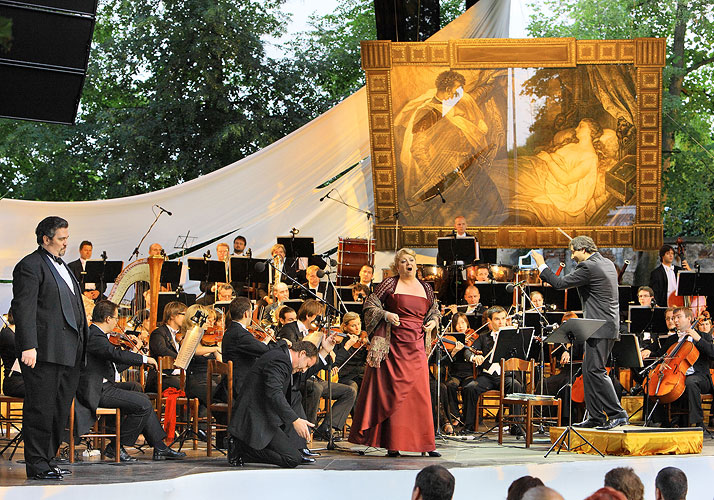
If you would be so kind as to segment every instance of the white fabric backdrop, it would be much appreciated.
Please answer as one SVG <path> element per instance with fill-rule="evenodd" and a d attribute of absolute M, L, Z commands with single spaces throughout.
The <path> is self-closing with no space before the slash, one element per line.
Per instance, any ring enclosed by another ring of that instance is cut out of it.
<path fill-rule="evenodd" d="M 364 87 L 330 110 L 284 138 L 252 155 L 205 176 L 167 189 L 131 197 L 83 202 L 45 202 L 4 199 L 0 201 L 0 224 L 4 237 L 0 250 L 0 279 L 11 279 L 13 266 L 36 247 L 34 229 L 40 220 L 49 215 L 58 215 L 67 219 L 70 225 L 70 242 L 65 261 L 75 260 L 78 256 L 78 245 L 84 238 L 93 242 L 95 259 L 105 250 L 111 260 L 127 260 L 154 218 L 153 206 L 158 204 L 172 212 L 172 217 L 163 214 L 140 249 L 140 257 L 146 257 L 150 243 L 159 242 L 168 253 L 172 253 L 177 237 L 188 232 L 200 242 L 238 228 L 237 232 L 224 239 L 232 247 L 233 236 L 240 234 L 245 236 L 254 256 L 265 256 L 277 236 L 288 235 L 291 228 L 298 227 L 301 236 L 314 236 L 318 253 L 337 246 L 338 237 L 367 237 L 369 229 L 366 216 L 328 199 L 320 203 L 318 199 L 334 187 L 346 203 L 370 211 L 374 209 L 369 146 L 366 93 Z M 460 38 L 508 37 L 510 0 L 483 0 L 432 37 L 432 41 Z M 361 159 L 360 165 L 326 188 L 319 190 L 315 188 Z M 0 311 L 6 311 L 11 297 L 11 284 L 0 285 Z M 389 255 L 380 255 L 376 267 L 389 260 Z M 210 246 L 214 256 L 216 242 Z M 193 255 L 203 254 L 204 248 Z"/>

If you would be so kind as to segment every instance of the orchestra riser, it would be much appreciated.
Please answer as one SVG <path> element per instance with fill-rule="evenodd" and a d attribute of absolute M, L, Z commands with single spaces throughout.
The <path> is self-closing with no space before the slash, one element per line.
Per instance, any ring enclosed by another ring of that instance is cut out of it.
<path fill-rule="evenodd" d="M 182 462 L 154 463 L 144 457 L 133 465 L 94 464 L 73 466 L 74 475 L 58 485 L 17 480 L 25 472 L 22 464 L 0 460 L 0 483 L 9 485 L 8 476 L 13 474 L 15 486 L 0 487 L 0 499 L 50 498 L 57 500 L 84 498 L 100 498 L 104 500 L 135 500 L 163 498 L 174 500 L 237 497 L 244 499 L 266 500 L 290 498 L 314 498 L 316 491 L 336 496 L 343 500 L 363 500 L 367 498 L 409 498 L 417 471 L 430 464 L 443 464 L 457 477 L 454 500 L 493 499 L 504 498 L 509 484 L 515 479 L 524 475 L 534 475 L 561 493 L 566 499 L 580 500 L 602 486 L 604 474 L 614 467 L 632 467 L 645 484 L 645 498 L 654 498 L 654 478 L 661 468 L 672 465 L 683 469 L 690 478 L 688 498 L 711 498 L 710 482 L 705 480 L 714 468 L 714 457 L 709 455 L 632 457 L 596 457 L 571 453 L 552 454 L 548 459 L 543 458 L 546 448 L 543 444 L 526 451 L 521 441 L 512 440 L 499 447 L 493 441 L 476 445 L 448 443 L 438 446 L 444 456 L 440 458 L 423 458 L 414 454 L 396 459 L 385 458 L 383 449 L 371 456 L 362 457 L 332 452 L 324 454 L 315 465 L 289 470 L 266 467 L 229 468 L 224 458 L 209 459 L 197 456 Z M 714 445 L 707 443 L 708 451 L 714 454 Z"/>

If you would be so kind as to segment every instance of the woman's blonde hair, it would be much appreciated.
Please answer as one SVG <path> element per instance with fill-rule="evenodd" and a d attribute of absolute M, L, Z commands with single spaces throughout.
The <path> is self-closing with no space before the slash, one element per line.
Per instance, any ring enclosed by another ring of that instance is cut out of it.
<path fill-rule="evenodd" d="M 394 260 L 390 267 L 392 271 L 398 275 L 398 263 L 401 258 L 405 255 L 411 256 L 416 260 L 416 252 L 409 248 L 403 248 L 399 250 L 395 255 Z"/>
<path fill-rule="evenodd" d="M 360 317 L 357 313 L 353 312 L 346 312 L 342 319 L 341 327 L 342 331 L 346 331 L 345 330 L 346 325 L 352 321 L 356 320 L 361 321 Z"/>
<path fill-rule="evenodd" d="M 192 319 L 195 315 L 198 310 L 202 311 L 207 317 L 210 317 L 210 312 L 208 307 L 196 304 L 189 306 L 186 310 L 186 314 L 184 318 L 183 324 L 181 326 L 181 331 L 185 333 L 186 332 L 195 326 L 195 322 Z"/>

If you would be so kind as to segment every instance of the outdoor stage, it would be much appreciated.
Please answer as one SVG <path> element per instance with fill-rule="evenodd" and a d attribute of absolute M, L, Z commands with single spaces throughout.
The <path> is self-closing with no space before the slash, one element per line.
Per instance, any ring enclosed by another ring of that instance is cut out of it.
<path fill-rule="evenodd" d="M 456 476 L 455 500 L 504 499 L 511 480 L 527 474 L 538 476 L 548 485 L 559 491 L 568 500 L 582 500 L 601 486 L 605 472 L 617 466 L 631 466 L 641 478 L 645 486 L 645 499 L 654 498 L 654 477 L 661 468 L 671 465 L 681 468 L 689 477 L 689 499 L 712 499 L 710 478 L 714 472 L 714 440 L 705 437 L 702 455 L 638 457 L 600 457 L 564 452 L 544 458 L 550 442 L 546 435 L 537 436 L 532 448 L 525 450 L 523 441 L 509 436 L 500 447 L 493 432 L 481 441 L 448 441 L 436 443 L 442 458 L 421 457 L 415 454 L 398 458 L 385 458 L 383 449 L 361 456 L 340 451 L 324 452 L 315 465 L 283 470 L 270 466 L 229 467 L 224 456 L 205 457 L 205 449 L 188 450 L 189 457 L 181 462 L 152 462 L 150 456 L 131 453 L 139 458 L 138 462 L 126 465 L 107 462 L 67 466 L 74 474 L 59 483 L 29 481 L 25 480 L 24 465 L 14 460 L 0 459 L 0 500 L 36 498 L 68 499 L 87 498 L 138 500 L 143 498 L 180 500 L 184 499 L 253 498 L 259 499 L 337 497 L 341 500 L 363 500 L 373 498 L 409 499 L 417 470 L 431 464 L 442 464 Z"/>

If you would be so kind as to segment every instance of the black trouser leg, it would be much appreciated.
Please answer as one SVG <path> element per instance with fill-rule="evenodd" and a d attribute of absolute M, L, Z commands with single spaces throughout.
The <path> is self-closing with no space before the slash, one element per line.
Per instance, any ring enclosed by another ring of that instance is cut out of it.
<path fill-rule="evenodd" d="M 99 406 L 110 408 L 119 408 L 122 414 L 121 429 L 121 445 L 134 445 L 138 436 L 143 433 L 148 443 L 153 446 L 163 441 L 166 435 L 158 420 L 148 396 L 141 391 L 141 387 L 137 384 L 132 382 L 124 383 L 104 383 Z"/>
<path fill-rule="evenodd" d="M 626 413 L 621 406 L 613 384 L 605 368 L 607 359 L 616 339 L 596 339 L 590 338 L 586 342 L 583 366 L 583 381 L 586 407 L 590 418 L 599 421 L 603 421 L 614 418 L 625 417 Z"/>
<path fill-rule="evenodd" d="M 701 401 L 701 395 L 704 393 L 712 393 L 712 382 L 711 377 L 707 376 L 698 372 L 692 374 L 685 377 L 685 394 L 688 402 L 689 414 L 689 424 L 698 424 L 703 423 L 704 416 Z"/>
<path fill-rule="evenodd" d="M 264 463 L 276 465 L 285 468 L 293 468 L 300 464 L 302 457 L 299 451 L 293 447 L 290 439 L 282 429 L 278 429 L 270 442 L 264 449 L 258 450 L 253 449 L 239 439 L 236 444 L 238 455 L 241 456 L 246 463 Z"/>

